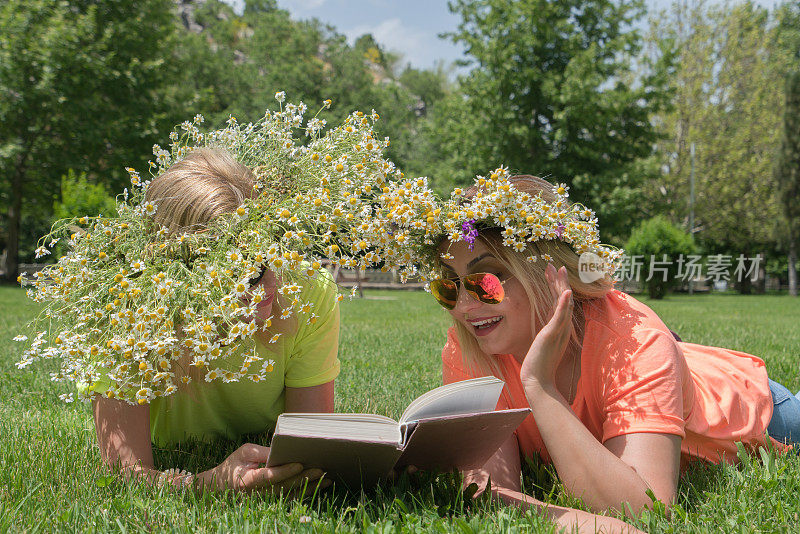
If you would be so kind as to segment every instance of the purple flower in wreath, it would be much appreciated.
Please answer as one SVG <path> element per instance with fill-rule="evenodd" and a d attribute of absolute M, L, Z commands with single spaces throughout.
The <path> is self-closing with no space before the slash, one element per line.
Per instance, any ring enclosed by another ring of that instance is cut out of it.
<path fill-rule="evenodd" d="M 566 227 L 563 223 L 559 222 L 557 226 L 555 231 L 556 235 L 559 239 L 563 237 L 562 236 L 563 232 Z"/>
<path fill-rule="evenodd" d="M 478 236 L 478 232 L 474 225 L 476 220 L 471 219 L 462 223 L 462 234 L 469 247 L 469 250 L 473 250 L 475 240 Z"/>

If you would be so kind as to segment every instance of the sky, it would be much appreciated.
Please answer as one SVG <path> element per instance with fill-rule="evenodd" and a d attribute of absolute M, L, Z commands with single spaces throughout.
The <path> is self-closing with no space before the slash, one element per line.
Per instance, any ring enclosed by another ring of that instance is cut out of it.
<path fill-rule="evenodd" d="M 438 38 L 439 33 L 456 31 L 460 18 L 449 12 L 446 0 L 278 0 L 279 7 L 290 12 L 293 19 L 299 20 L 316 18 L 335 27 L 339 33 L 346 35 L 350 43 L 364 33 L 371 33 L 375 39 L 387 49 L 402 54 L 401 66 L 409 63 L 416 68 L 433 68 L 439 60 L 450 63 L 463 57 L 463 48 L 449 40 Z M 649 12 L 656 12 L 669 6 L 673 0 L 644 0 Z M 756 3 L 769 7 L 773 6 L 778 0 L 757 0 Z M 243 0 L 225 0 L 235 6 L 243 4 Z M 646 28 L 646 22 L 642 22 L 642 29 Z"/>
<path fill-rule="evenodd" d="M 402 53 L 403 58 L 402 64 L 408 63 L 417 68 L 432 68 L 438 60 L 450 63 L 463 57 L 463 49 L 451 41 L 438 38 L 439 33 L 457 30 L 459 18 L 449 12 L 446 0 L 277 0 L 281 8 L 288 10 L 294 19 L 305 19 L 315 17 L 336 27 L 339 32 L 347 36 L 351 44 L 357 37 L 370 32 L 377 42 L 389 50 Z"/>

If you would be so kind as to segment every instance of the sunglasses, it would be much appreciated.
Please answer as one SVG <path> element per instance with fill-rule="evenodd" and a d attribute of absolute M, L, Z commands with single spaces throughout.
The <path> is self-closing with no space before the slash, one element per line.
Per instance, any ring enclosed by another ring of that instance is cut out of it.
<path fill-rule="evenodd" d="M 489 273 L 473 273 L 456 279 L 442 278 L 431 281 L 430 286 L 431 292 L 434 297 L 444 308 L 451 310 L 455 307 L 459 292 L 459 285 L 463 283 L 464 288 L 468 293 L 481 302 L 489 304 L 498 304 L 503 300 L 504 296 L 503 282 L 496 275 Z"/>

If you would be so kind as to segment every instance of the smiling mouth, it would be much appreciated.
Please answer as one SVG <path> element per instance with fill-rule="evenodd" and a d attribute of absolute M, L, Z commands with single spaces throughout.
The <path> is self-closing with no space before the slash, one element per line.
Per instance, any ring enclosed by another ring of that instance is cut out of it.
<path fill-rule="evenodd" d="M 489 328 L 497 323 L 503 319 L 502 315 L 494 317 L 483 319 L 475 321 L 468 321 L 473 327 L 477 331 L 483 330 Z"/>

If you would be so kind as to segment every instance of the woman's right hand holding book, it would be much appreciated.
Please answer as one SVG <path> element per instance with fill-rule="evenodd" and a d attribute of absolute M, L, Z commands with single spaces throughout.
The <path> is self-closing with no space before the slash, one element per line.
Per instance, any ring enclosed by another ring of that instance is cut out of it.
<path fill-rule="evenodd" d="M 324 473 L 319 469 L 304 469 L 300 463 L 292 463 L 278 466 L 268 467 L 264 466 L 269 455 L 270 448 L 251 443 L 247 443 L 238 448 L 219 465 L 209 470 L 197 475 L 198 482 L 202 483 L 204 487 L 212 489 L 232 489 L 238 491 L 252 491 L 265 490 L 277 493 L 286 493 L 301 490 L 304 486 L 320 479 Z M 328 479 L 321 482 L 320 487 L 326 487 L 331 483 Z"/>

